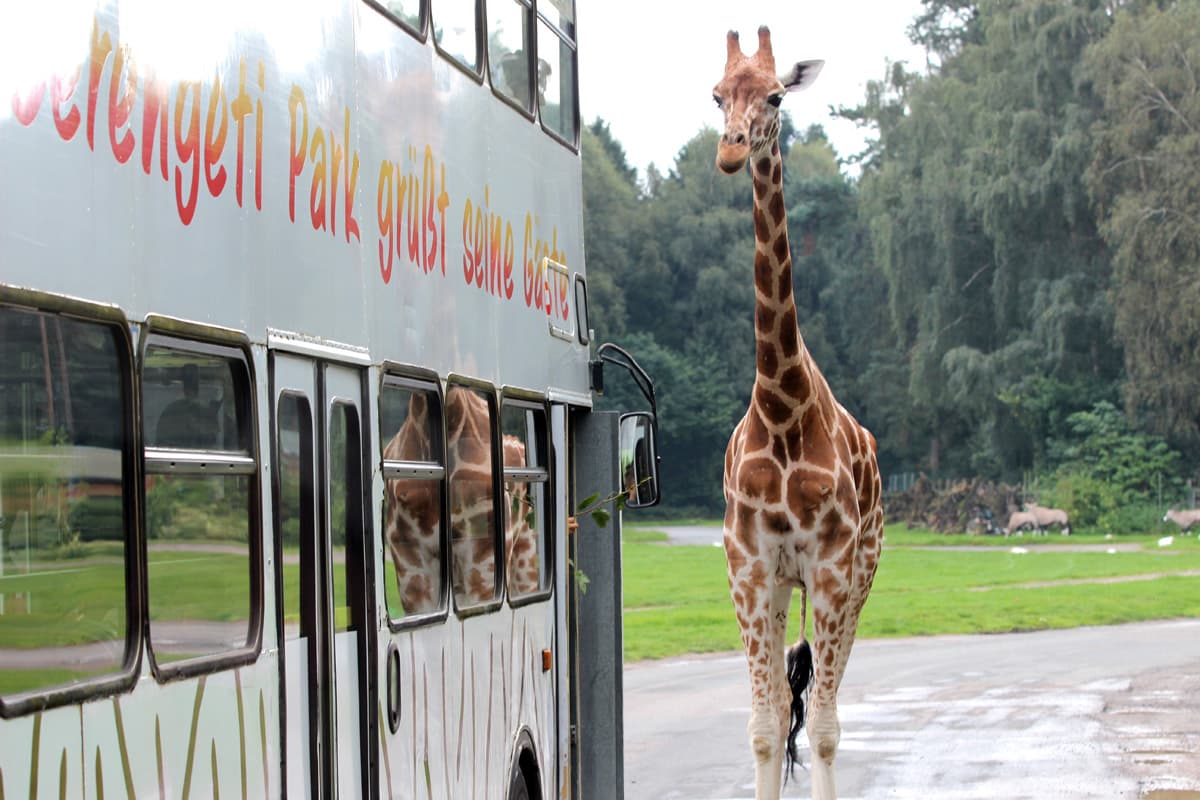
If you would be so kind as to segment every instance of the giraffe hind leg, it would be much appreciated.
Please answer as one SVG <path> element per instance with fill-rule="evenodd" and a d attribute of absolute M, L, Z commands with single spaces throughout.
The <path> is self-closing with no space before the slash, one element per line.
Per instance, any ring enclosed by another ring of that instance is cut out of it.
<path fill-rule="evenodd" d="M 837 708 L 837 695 L 853 644 L 861 611 L 873 577 L 877 554 L 876 550 L 865 559 L 871 563 L 861 575 L 855 576 L 850 569 L 843 570 L 824 595 L 813 597 L 814 634 L 813 641 L 814 678 L 808 713 L 808 734 L 812 755 L 811 781 L 813 800 L 834 800 L 836 793 L 834 775 L 834 763 L 839 745 L 841 731 Z"/>

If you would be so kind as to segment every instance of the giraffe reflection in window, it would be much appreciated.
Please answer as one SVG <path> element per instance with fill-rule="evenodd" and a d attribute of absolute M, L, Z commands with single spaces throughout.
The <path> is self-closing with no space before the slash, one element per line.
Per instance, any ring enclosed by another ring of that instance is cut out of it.
<path fill-rule="evenodd" d="M 436 611 L 441 607 L 443 594 L 441 540 L 441 478 L 402 477 L 385 479 L 385 534 L 394 569 L 399 598 L 399 608 L 394 604 L 389 580 L 389 612 L 393 618 Z M 403 413 L 403 422 L 396 433 L 384 447 L 383 454 L 385 462 L 419 463 L 439 467 L 441 460 L 437 426 L 433 425 L 430 410 L 432 392 L 388 389 L 381 397 L 381 419 L 385 425 Z"/>
<path fill-rule="evenodd" d="M 498 598 L 495 511 L 492 406 L 484 392 L 453 385 L 447 389 L 445 409 L 447 445 L 446 476 L 449 484 L 451 580 L 457 605 L 464 608 L 489 603 Z M 404 614 L 426 613 L 440 608 L 441 580 L 439 539 L 440 525 L 440 480 L 409 478 L 386 479 L 385 506 L 386 533 Z M 541 550 L 539 535 L 542 485 L 522 480 L 508 480 L 504 485 L 502 501 L 505 527 L 504 551 L 509 595 L 514 597 L 538 592 L 542 585 L 540 577 Z M 408 396 L 404 425 L 384 448 L 384 461 L 437 463 L 436 427 L 430 425 L 429 404 L 432 394 L 414 393 Z M 504 467 L 526 467 L 526 444 L 519 436 L 503 435 Z"/>
<path fill-rule="evenodd" d="M 497 578 L 492 430 L 492 407 L 483 392 L 451 385 L 446 395 L 447 465 L 449 479 L 452 579 L 456 602 L 461 608 L 495 600 L 497 593 Z"/>

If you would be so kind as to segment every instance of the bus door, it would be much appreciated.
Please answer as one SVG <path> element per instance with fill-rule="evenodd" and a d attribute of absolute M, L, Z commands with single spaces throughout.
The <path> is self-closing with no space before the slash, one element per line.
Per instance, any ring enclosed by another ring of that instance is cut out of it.
<path fill-rule="evenodd" d="M 364 369 L 273 351 L 271 360 L 274 431 L 277 552 L 281 654 L 282 719 L 285 765 L 285 795 L 290 798 L 324 798 L 373 796 L 374 760 L 370 747 L 375 688 L 369 673 L 369 610 L 364 503 L 364 457 L 368 427 L 364 418 Z"/>

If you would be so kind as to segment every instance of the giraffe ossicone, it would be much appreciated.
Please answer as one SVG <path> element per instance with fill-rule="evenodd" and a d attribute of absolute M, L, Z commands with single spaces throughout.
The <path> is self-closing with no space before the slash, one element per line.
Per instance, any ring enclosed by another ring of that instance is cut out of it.
<path fill-rule="evenodd" d="M 813 800 L 835 799 L 833 766 L 840 738 L 836 700 L 862 608 L 871 587 L 882 544 L 881 484 L 874 437 L 839 404 L 800 336 L 793 291 L 779 137 L 779 108 L 786 93 L 804 88 L 814 81 L 824 62 L 800 61 L 778 76 L 768 28 L 758 29 L 759 48 L 753 56 L 743 54 L 736 31 L 728 33 L 725 71 L 713 94 L 726 119 L 715 162 L 722 172 L 736 174 L 749 162 L 754 195 L 756 376 L 748 410 L 733 432 L 726 452 L 724 478 L 726 505 L 724 538 L 729 584 L 751 676 L 750 746 L 755 758 L 756 800 L 779 800 L 785 755 L 792 764 L 795 736 L 806 719 L 803 698 L 809 678 L 807 728 L 812 755 L 811 786 Z M 792 589 L 802 590 L 800 640 L 789 651 L 784 640 Z M 812 645 L 805 639 L 805 609 L 813 609 Z"/>

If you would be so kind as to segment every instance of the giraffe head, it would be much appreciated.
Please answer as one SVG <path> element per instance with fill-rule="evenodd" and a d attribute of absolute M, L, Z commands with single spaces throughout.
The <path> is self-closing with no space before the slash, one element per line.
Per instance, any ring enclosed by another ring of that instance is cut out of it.
<path fill-rule="evenodd" d="M 723 77 L 714 88 L 714 100 L 725 116 L 725 129 L 719 143 L 716 164 L 724 173 L 733 174 L 740 170 L 751 156 L 766 155 L 777 139 L 780 127 L 779 108 L 786 93 L 805 88 L 815 80 L 824 61 L 807 61 L 795 63 L 786 73 L 777 76 L 768 27 L 764 26 L 758 30 L 759 49 L 752 57 L 742 53 L 737 32 L 731 30 L 727 35 L 727 61 Z"/>

